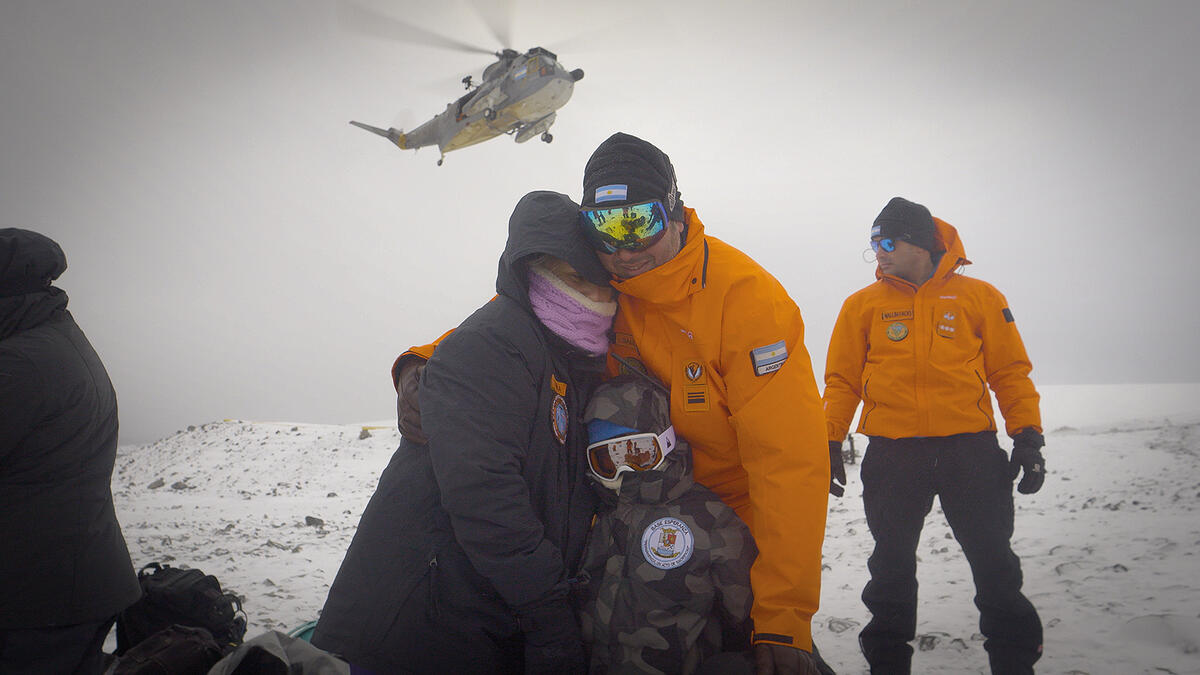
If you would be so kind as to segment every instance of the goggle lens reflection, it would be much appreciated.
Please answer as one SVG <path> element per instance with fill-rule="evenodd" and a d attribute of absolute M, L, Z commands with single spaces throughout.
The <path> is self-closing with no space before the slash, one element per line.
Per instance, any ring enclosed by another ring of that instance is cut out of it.
<path fill-rule="evenodd" d="M 613 479 L 622 471 L 639 471 L 654 470 L 660 466 L 675 445 L 674 428 L 670 427 L 661 435 L 646 433 L 619 437 L 591 444 L 587 447 L 587 457 L 590 470 L 598 477 L 609 480 Z"/>
<path fill-rule="evenodd" d="M 613 253 L 618 249 L 637 251 L 653 245 L 666 233 L 667 214 L 661 201 L 655 200 L 649 202 L 606 208 L 582 208 L 579 215 L 587 237 L 596 249 L 605 253 Z"/>

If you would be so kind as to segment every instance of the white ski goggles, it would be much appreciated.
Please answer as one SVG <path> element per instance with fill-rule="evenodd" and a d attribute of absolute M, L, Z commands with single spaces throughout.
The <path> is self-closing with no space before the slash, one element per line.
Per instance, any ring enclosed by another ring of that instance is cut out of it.
<path fill-rule="evenodd" d="M 654 470 L 660 467 L 669 453 L 674 449 L 676 442 L 674 427 L 670 426 L 662 434 L 644 433 L 622 436 L 590 444 L 587 448 L 588 465 L 591 472 L 601 479 L 612 480 L 621 472 Z"/>

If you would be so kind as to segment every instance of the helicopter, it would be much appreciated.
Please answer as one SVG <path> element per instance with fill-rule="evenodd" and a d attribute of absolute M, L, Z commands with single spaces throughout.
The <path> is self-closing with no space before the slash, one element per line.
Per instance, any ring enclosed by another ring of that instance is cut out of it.
<path fill-rule="evenodd" d="M 585 76 L 582 68 L 568 71 L 559 62 L 556 54 L 541 47 L 534 47 L 523 53 L 507 47 L 495 52 L 459 42 L 350 3 L 342 3 L 343 19 L 357 25 L 359 30 L 383 37 L 464 51 L 488 53 L 497 59 L 482 71 L 482 81 L 476 83 L 470 74 L 461 80 L 467 93 L 447 105 L 445 110 L 408 132 L 392 127 L 385 129 L 357 121 L 349 123 L 384 138 L 403 150 L 436 145 L 441 153 L 436 165 L 441 166 L 447 153 L 506 134 L 512 136 L 517 143 L 523 143 L 539 135 L 542 142 L 551 143 L 554 137 L 549 130 L 556 120 L 557 110 L 567 103 L 577 82 Z M 505 34 L 497 30 L 495 34 L 502 43 L 507 42 Z"/>
<path fill-rule="evenodd" d="M 582 79 L 585 73 L 579 68 L 568 72 L 557 60 L 556 55 L 540 47 L 534 47 L 523 55 L 509 48 L 495 54 L 499 59 L 483 71 L 483 82 L 475 85 L 469 75 L 462 80 L 468 92 L 447 106 L 444 111 L 407 133 L 395 128 L 384 129 L 353 120 L 350 124 L 386 138 L 401 149 L 414 149 L 437 144 L 441 155 L 436 163 L 441 167 L 446 153 L 485 141 L 503 134 L 513 135 L 516 143 L 523 143 L 540 134 L 541 140 L 550 144 L 554 136 L 548 131 L 556 118 L 556 111 L 568 102 L 573 92 L 574 83 Z"/>

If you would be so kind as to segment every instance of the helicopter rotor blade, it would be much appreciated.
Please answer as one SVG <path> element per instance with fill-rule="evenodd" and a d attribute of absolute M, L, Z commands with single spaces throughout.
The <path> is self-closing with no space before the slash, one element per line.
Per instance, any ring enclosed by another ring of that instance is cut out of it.
<path fill-rule="evenodd" d="M 620 51 L 625 52 L 645 50 L 663 43 L 669 44 L 678 39 L 687 39 L 680 32 L 677 22 L 672 20 L 652 3 L 643 3 L 645 5 L 639 11 L 641 18 L 646 24 L 656 26 L 656 32 L 662 39 L 657 42 L 649 40 L 624 40 L 620 37 L 628 31 L 628 27 L 620 22 L 614 22 L 607 18 L 597 18 L 590 28 L 564 38 L 541 44 L 541 46 L 553 52 L 570 54 L 579 53 L 611 52 L 619 45 Z"/>
<path fill-rule="evenodd" d="M 382 39 L 435 47 L 464 52 L 494 55 L 496 51 L 449 38 L 351 2 L 344 0 L 338 3 L 339 21 L 343 27 L 365 35 Z"/>
<path fill-rule="evenodd" d="M 614 42 L 611 31 L 602 29 L 585 31 L 570 37 L 545 43 L 543 47 L 555 53 L 565 53 L 569 54 L 582 53 L 594 53 L 602 51 L 612 51 Z M 633 51 L 653 46 L 652 43 L 633 41 L 629 44 L 622 43 L 620 49 L 624 52 Z"/>
<path fill-rule="evenodd" d="M 499 41 L 503 48 L 512 48 L 512 42 L 511 29 L 513 13 L 513 0 L 472 0 L 470 4 L 485 23 L 494 37 Z"/>

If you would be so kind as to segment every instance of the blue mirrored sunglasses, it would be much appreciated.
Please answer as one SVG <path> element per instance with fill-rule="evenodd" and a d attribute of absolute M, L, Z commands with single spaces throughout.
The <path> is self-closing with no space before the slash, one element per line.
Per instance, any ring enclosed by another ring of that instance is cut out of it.
<path fill-rule="evenodd" d="M 878 253 L 881 249 L 886 252 L 893 252 L 895 249 L 895 241 L 891 238 L 883 238 L 878 240 L 872 239 L 870 242 L 870 246 L 875 253 Z"/>
<path fill-rule="evenodd" d="M 897 238 L 888 237 L 877 239 L 873 239 L 869 242 L 872 249 L 876 254 L 881 250 L 885 252 L 894 252 L 896 247 L 896 241 L 909 239 L 908 235 L 903 235 Z"/>

